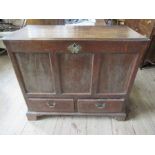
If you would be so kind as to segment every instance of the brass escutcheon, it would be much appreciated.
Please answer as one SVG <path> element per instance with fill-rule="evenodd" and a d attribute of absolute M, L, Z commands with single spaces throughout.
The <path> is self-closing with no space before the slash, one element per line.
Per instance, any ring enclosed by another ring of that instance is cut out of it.
<path fill-rule="evenodd" d="M 81 51 L 81 46 L 75 43 L 72 44 L 68 46 L 68 50 L 72 53 L 75 54 L 79 53 L 80 49 Z"/>

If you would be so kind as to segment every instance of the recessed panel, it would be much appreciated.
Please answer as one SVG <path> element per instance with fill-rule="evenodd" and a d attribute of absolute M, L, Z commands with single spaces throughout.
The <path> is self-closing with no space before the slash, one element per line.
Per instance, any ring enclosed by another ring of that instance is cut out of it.
<path fill-rule="evenodd" d="M 101 62 L 99 75 L 98 88 L 97 93 L 124 93 L 126 90 L 126 85 L 129 79 L 131 68 L 135 59 L 133 59 L 137 56 L 134 54 L 120 54 L 114 53 L 116 54 L 101 54 Z"/>
<path fill-rule="evenodd" d="M 91 82 L 92 64 L 92 54 L 84 53 L 80 54 L 59 54 L 57 55 L 58 57 L 60 73 L 60 80 L 62 93 L 89 93 L 90 91 Z"/>
<path fill-rule="evenodd" d="M 52 75 L 52 70 L 50 62 L 50 58 L 48 53 L 16 53 L 16 57 L 19 65 L 19 68 L 21 72 L 23 78 L 27 93 L 50 93 L 54 92 L 53 80 Z"/>

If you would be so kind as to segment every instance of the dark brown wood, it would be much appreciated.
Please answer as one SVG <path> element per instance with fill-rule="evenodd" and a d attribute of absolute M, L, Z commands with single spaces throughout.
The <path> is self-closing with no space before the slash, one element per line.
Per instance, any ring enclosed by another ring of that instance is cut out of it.
<path fill-rule="evenodd" d="M 103 54 L 100 56 L 102 61 L 100 68 L 100 73 L 98 83 L 98 92 L 96 92 L 100 94 L 109 93 L 113 93 L 113 94 L 118 92 L 122 93 L 126 93 L 127 87 L 127 83 L 129 80 L 129 75 L 131 72 L 132 66 L 136 57 L 136 54 L 126 54 L 118 53 L 116 54 Z M 114 85 L 110 84 L 113 83 Z"/>
<path fill-rule="evenodd" d="M 64 19 L 27 19 L 26 22 L 27 25 L 64 25 L 65 23 Z"/>
<path fill-rule="evenodd" d="M 40 112 L 74 112 L 74 104 L 73 99 L 29 99 L 28 102 L 28 107 L 29 111 Z"/>
<path fill-rule="evenodd" d="M 61 85 L 62 93 L 65 94 L 72 94 L 76 95 L 78 93 L 83 93 L 81 94 L 87 93 L 85 94 L 90 94 L 91 73 L 92 55 L 93 54 L 87 53 L 81 53 L 79 54 L 58 54 L 58 59 L 60 69 Z"/>
<path fill-rule="evenodd" d="M 51 54 L 50 52 L 51 59 L 50 60 L 52 72 L 54 76 L 53 75 L 54 80 L 54 84 L 53 82 L 55 90 L 55 94 L 59 94 L 57 95 L 61 94 L 62 90 L 61 91 L 60 78 L 60 72 L 58 64 L 59 66 L 58 61 L 58 59 L 56 55 L 56 53 L 52 52 Z"/>
<path fill-rule="evenodd" d="M 144 56 L 142 60 L 141 67 L 141 68 L 148 67 L 146 66 L 150 67 L 155 66 L 155 25 L 154 25 L 150 38 L 151 40 L 149 44 L 148 43 L 148 48 L 147 48 Z"/>
<path fill-rule="evenodd" d="M 155 20 L 153 19 L 126 19 L 125 21 L 125 25 L 129 26 L 129 27 L 143 35 L 144 35 L 148 37 L 150 37 L 152 32 L 153 26 L 154 28 Z"/>
<path fill-rule="evenodd" d="M 79 99 L 77 103 L 78 112 L 93 113 L 93 112 L 95 113 L 110 112 L 122 112 L 124 105 L 124 100 L 122 99 L 112 99 L 114 100 L 110 99 L 107 100 L 103 99 Z"/>
<path fill-rule="evenodd" d="M 37 120 L 40 116 L 51 116 L 55 115 L 62 116 L 73 116 L 71 115 L 80 116 L 102 116 L 111 117 L 117 120 L 121 121 L 125 120 L 127 116 L 125 111 L 124 111 L 117 113 L 107 113 L 109 112 L 103 113 L 105 112 L 101 113 L 85 113 L 73 112 L 75 113 L 61 112 L 62 113 L 58 112 L 33 112 L 29 111 L 28 110 L 27 115 L 30 115 L 37 116 Z"/>
<path fill-rule="evenodd" d="M 46 26 L 29 26 L 5 38 L 4 41 L 11 59 L 20 85 L 28 107 L 28 111 L 27 115 L 29 120 L 33 120 L 42 115 L 99 115 L 116 117 L 121 120 L 125 119 L 126 115 L 125 109 L 127 100 L 133 84 L 141 58 L 147 45 L 148 39 L 135 32 L 127 27 L 118 26 L 110 27 L 94 27 L 86 26 L 82 27 Z M 106 102 L 104 108 L 101 102 Z"/>
<path fill-rule="evenodd" d="M 95 40 L 108 41 L 115 41 L 113 40 L 120 41 L 125 41 L 125 40 L 129 41 L 134 41 L 138 39 L 139 41 L 141 40 L 145 41 L 146 39 L 144 36 L 134 31 L 128 27 L 126 26 L 100 26 L 53 26 L 43 25 L 45 26 L 40 25 L 36 26 L 30 25 L 31 26 L 27 26 L 22 29 L 16 31 L 10 35 L 5 37 L 4 40 L 32 40 L 49 40 L 60 41 L 64 40 L 63 41 L 69 40 L 68 41 L 74 40 L 72 41 L 82 40 L 86 40 L 86 41 L 90 40 L 97 41 Z M 37 45 L 40 46 L 42 45 Z"/>
<path fill-rule="evenodd" d="M 140 41 L 135 40 L 135 41 L 129 39 L 129 41 L 125 40 L 119 40 L 117 41 L 113 40 L 113 41 L 106 39 L 108 40 L 98 41 L 76 41 L 78 40 L 72 41 L 59 41 L 41 40 L 25 40 L 27 41 L 21 40 L 16 41 L 14 40 L 7 40 L 6 44 L 9 44 L 10 48 L 11 48 L 12 52 L 16 52 L 21 53 L 21 52 L 28 53 L 28 52 L 33 53 L 37 52 L 44 53 L 51 52 L 64 53 L 68 53 L 68 46 L 75 43 L 75 42 L 81 46 L 82 47 L 80 51 L 81 52 L 88 52 L 92 53 L 94 51 L 96 52 L 94 53 L 99 53 L 103 52 L 108 53 L 116 53 L 118 52 L 123 53 L 127 52 L 126 53 L 130 52 L 131 53 L 136 53 L 145 47 L 145 41 L 144 40 Z M 136 45 L 136 49 L 135 47 Z"/>
<path fill-rule="evenodd" d="M 91 81 L 91 88 L 90 86 L 91 91 L 91 95 L 96 95 L 97 94 L 98 84 L 100 69 L 101 59 L 100 54 L 94 54 L 92 58 L 92 74 L 91 78 L 92 76 Z"/>
<path fill-rule="evenodd" d="M 132 19 L 128 19 L 130 20 L 125 20 L 125 24 L 127 25 L 136 31 L 148 37 L 149 39 L 150 37 L 150 42 L 149 42 L 144 55 L 142 59 L 141 58 L 141 62 L 140 66 L 141 68 L 155 66 L 155 20 L 153 19 L 138 19 L 134 20 Z"/>
<path fill-rule="evenodd" d="M 25 85 L 27 94 L 28 93 L 54 93 L 53 78 L 51 69 L 50 64 L 50 60 L 49 53 L 32 53 L 28 54 L 24 53 L 17 53 L 15 54 L 17 61 L 18 65 L 20 69 Z"/>

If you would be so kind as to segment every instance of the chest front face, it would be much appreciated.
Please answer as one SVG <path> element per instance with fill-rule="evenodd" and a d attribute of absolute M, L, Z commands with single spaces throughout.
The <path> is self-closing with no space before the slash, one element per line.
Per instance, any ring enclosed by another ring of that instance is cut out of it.
<path fill-rule="evenodd" d="M 120 116 L 124 118 L 126 117 L 125 108 L 125 104 L 134 81 L 140 60 L 148 42 L 136 33 L 136 37 L 140 37 L 140 39 L 132 38 L 134 32 L 125 28 L 104 28 L 102 32 L 102 28 L 89 27 L 88 30 L 85 28 L 69 28 L 63 27 L 63 31 L 60 28 L 54 27 L 48 29 L 40 28 L 36 34 L 36 30 L 31 33 L 25 33 L 26 30 L 23 30 L 25 38 L 19 33 L 16 38 L 12 36 L 10 40 L 6 40 L 5 43 L 17 76 L 20 85 L 28 107 L 28 119 L 35 119 L 31 115 L 56 114 L 65 114 L 70 115 L 74 114 L 79 115 L 84 114 L 97 115 Z M 45 30 L 51 33 L 53 38 L 51 40 L 51 34 L 43 35 Z M 28 34 L 32 35 L 32 39 L 28 38 Z M 33 39 L 38 36 L 41 38 Z M 63 33 L 60 35 L 60 29 Z M 46 35 L 47 39 L 43 39 Z M 65 34 L 69 32 L 67 36 Z"/>
<path fill-rule="evenodd" d="M 140 52 L 143 48 L 143 44 L 140 42 L 126 42 L 128 41 L 121 42 L 91 41 L 78 41 L 20 41 L 12 43 L 10 47 L 10 51 L 13 55 L 13 59 L 18 67 L 19 76 L 22 80 L 22 84 L 24 89 L 25 94 L 29 97 L 63 96 L 65 97 L 69 96 L 80 97 L 86 96 L 91 97 L 99 97 L 114 96 L 118 97 L 127 95 L 130 86 L 132 75 L 137 64 L 140 56 Z"/>

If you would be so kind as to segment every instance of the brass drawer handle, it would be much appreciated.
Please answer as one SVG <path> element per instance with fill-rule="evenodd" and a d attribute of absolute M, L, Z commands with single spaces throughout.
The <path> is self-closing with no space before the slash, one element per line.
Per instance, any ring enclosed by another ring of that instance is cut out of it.
<path fill-rule="evenodd" d="M 96 107 L 100 109 L 105 108 L 106 107 L 106 103 L 98 103 L 94 105 L 96 106 Z"/>
<path fill-rule="evenodd" d="M 81 46 L 75 43 L 72 44 L 68 46 L 68 50 L 72 53 L 75 54 L 79 53 L 80 49 L 81 51 Z"/>
<path fill-rule="evenodd" d="M 47 105 L 49 108 L 54 108 L 56 104 L 55 102 L 48 102 Z"/>

